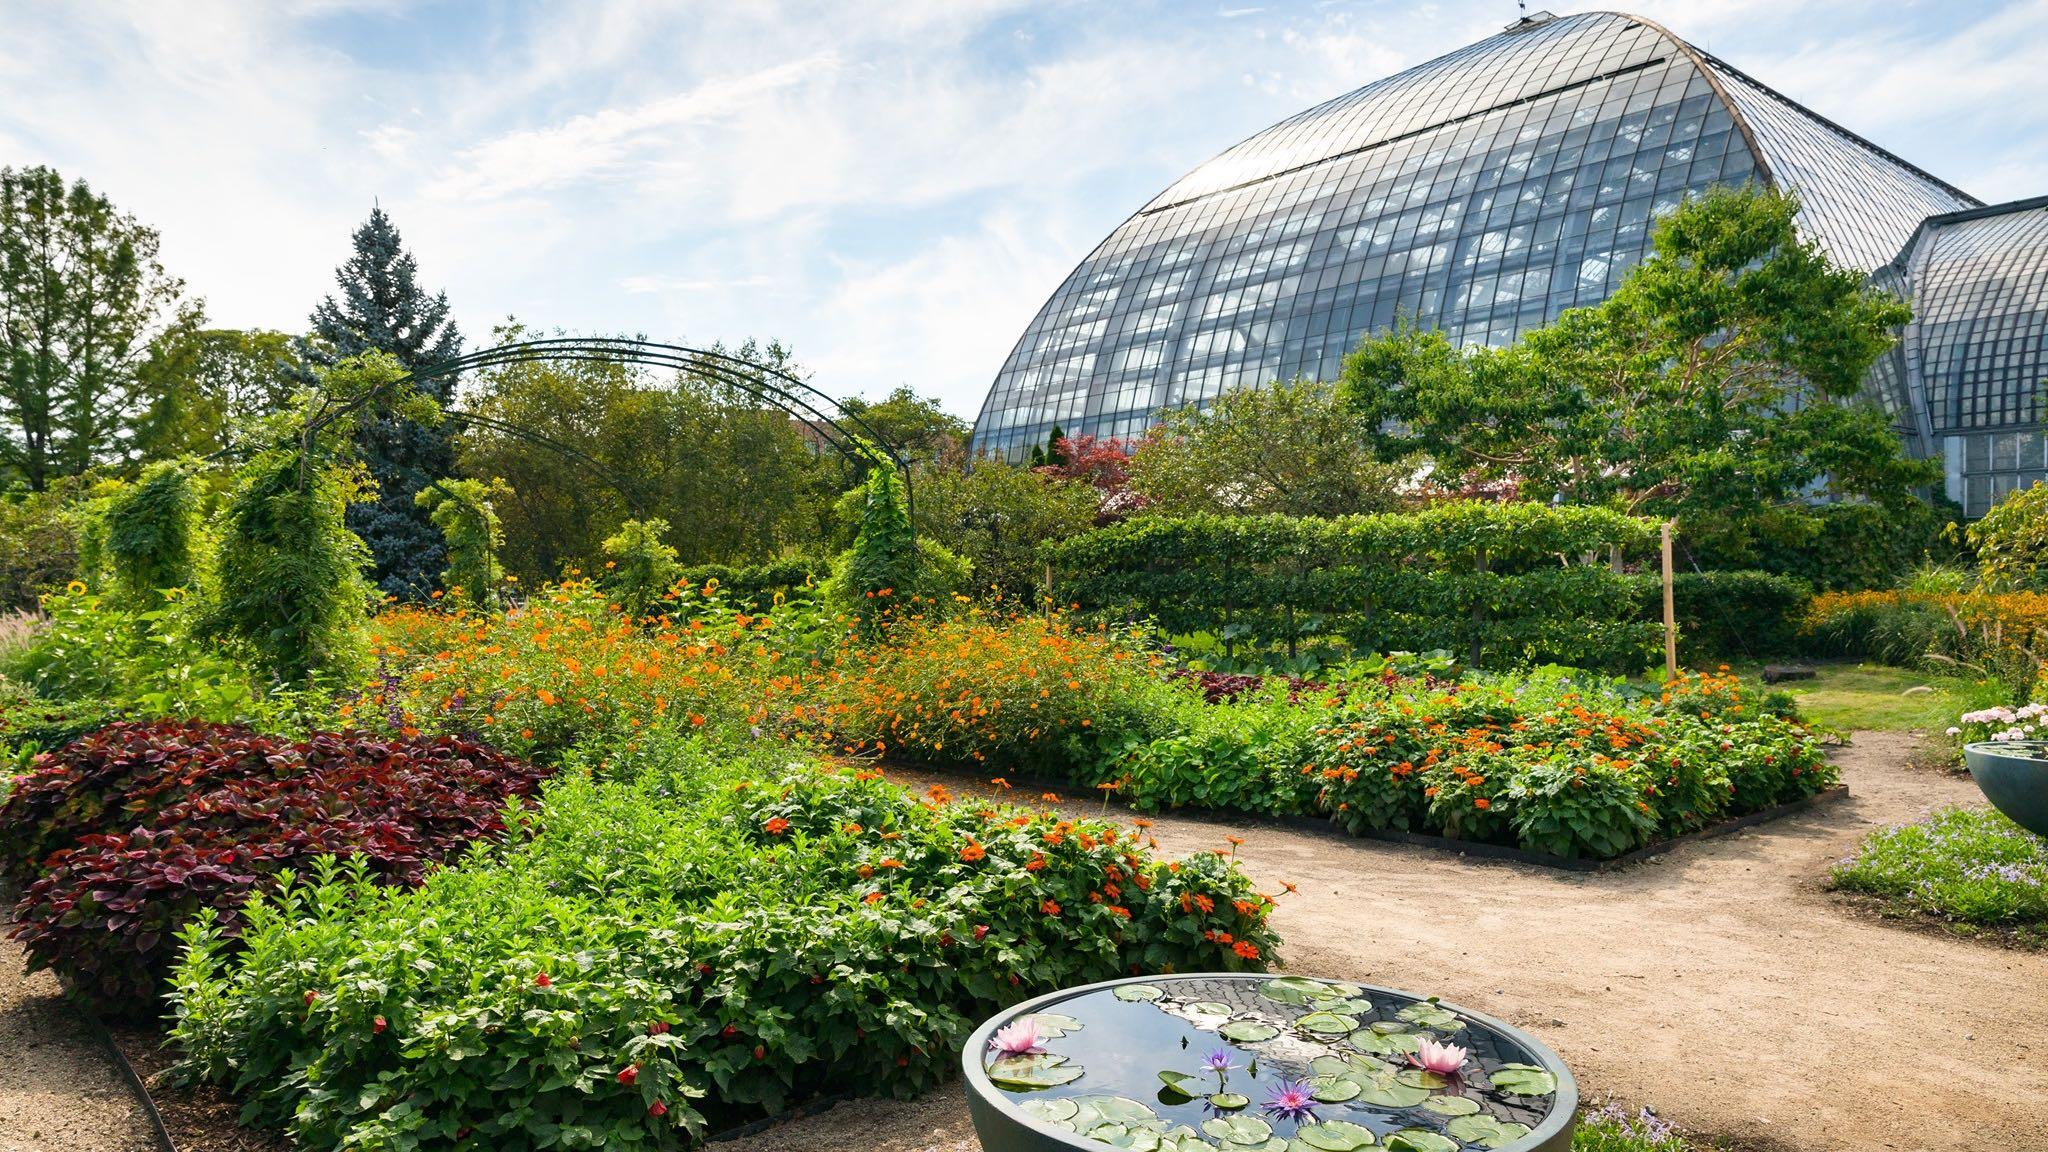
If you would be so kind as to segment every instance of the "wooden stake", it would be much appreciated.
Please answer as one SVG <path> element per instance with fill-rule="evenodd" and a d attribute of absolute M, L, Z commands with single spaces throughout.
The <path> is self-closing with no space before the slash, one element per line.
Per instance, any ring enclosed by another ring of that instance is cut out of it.
<path fill-rule="evenodd" d="M 1665 635 L 1665 665 L 1667 682 L 1676 679 L 1678 669 L 1677 652 L 1677 635 L 1673 581 L 1672 522 L 1667 520 L 1661 527 L 1661 557 L 1664 631 Z"/>

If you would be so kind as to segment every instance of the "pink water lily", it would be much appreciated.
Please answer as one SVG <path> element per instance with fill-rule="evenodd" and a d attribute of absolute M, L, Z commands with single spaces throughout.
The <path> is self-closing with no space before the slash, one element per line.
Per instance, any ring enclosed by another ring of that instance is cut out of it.
<path fill-rule="evenodd" d="M 990 1039 L 989 1048 L 1003 1056 L 1019 1056 L 1042 1053 L 1046 1051 L 1041 1045 L 1034 1018 L 1027 1017 L 999 1029 Z"/>
<path fill-rule="evenodd" d="M 1465 1047 L 1440 1042 L 1428 1037 L 1418 1037 L 1418 1052 L 1409 1056 L 1409 1063 L 1425 1070 L 1447 1076 L 1458 1074 L 1470 1053 Z"/>

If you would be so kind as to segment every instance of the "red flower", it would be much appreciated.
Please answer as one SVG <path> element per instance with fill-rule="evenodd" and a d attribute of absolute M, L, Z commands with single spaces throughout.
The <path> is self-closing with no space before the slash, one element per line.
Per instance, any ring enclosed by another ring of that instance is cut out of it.
<path fill-rule="evenodd" d="M 381 1034 L 386 1031 L 388 1024 L 385 1017 L 379 1015 L 373 1018 L 373 1034 Z"/>
<path fill-rule="evenodd" d="M 304 993 L 303 999 L 305 1004 L 310 1007 L 315 1004 L 318 997 L 317 991 L 309 990 Z"/>
<path fill-rule="evenodd" d="M 974 927 L 973 934 L 975 941 L 979 942 L 985 939 L 990 930 L 989 926 L 984 924 L 978 924 Z"/>
<path fill-rule="evenodd" d="M 731 1039 L 738 1035 L 738 1029 L 733 1025 L 728 1024 L 722 1029 L 720 1034 L 723 1039 Z"/>
<path fill-rule="evenodd" d="M 756 1060 L 762 1060 L 766 1058 L 766 1050 L 764 1046 L 757 1045 L 753 1050 L 753 1055 Z"/>
<path fill-rule="evenodd" d="M 657 1100 L 647 1109 L 650 1116 L 658 1117 L 664 1116 L 669 1111 L 664 1101 Z"/>
<path fill-rule="evenodd" d="M 620 1084 L 630 1086 L 636 1082 L 640 1070 L 637 1064 L 631 1064 L 618 1071 L 616 1078 Z"/>
<path fill-rule="evenodd" d="M 648 1031 L 650 1035 L 660 1035 L 669 1032 L 671 1027 L 667 1022 L 660 1021 L 656 1021 L 649 1024 Z"/>
<path fill-rule="evenodd" d="M 698 963 L 697 970 L 700 976 L 709 976 L 713 973 L 713 969 L 711 965 L 707 963 Z"/>
<path fill-rule="evenodd" d="M 1041 907 L 1042 912 L 1048 916 L 1057 917 L 1061 912 L 1061 907 L 1055 900 L 1047 899 L 1042 902 Z"/>
<path fill-rule="evenodd" d="M 552 987 L 553 982 L 546 972 L 540 972 L 534 978 L 534 984 L 543 989 Z"/>

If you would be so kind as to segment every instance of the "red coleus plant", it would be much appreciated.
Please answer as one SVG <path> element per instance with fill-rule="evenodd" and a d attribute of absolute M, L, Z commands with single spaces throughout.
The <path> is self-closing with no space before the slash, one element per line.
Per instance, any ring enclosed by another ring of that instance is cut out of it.
<path fill-rule="evenodd" d="M 228 935 L 236 933 L 245 899 L 281 869 L 302 869 L 317 856 L 364 857 L 372 876 L 397 885 L 417 885 L 429 865 L 451 859 L 473 840 L 499 835 L 505 798 L 529 795 L 547 773 L 472 742 L 443 737 L 394 740 L 367 733 L 320 733 L 293 743 L 228 725 L 163 723 L 114 725 L 42 759 L 0 810 L 0 841 L 8 845 L 7 869 L 26 882 L 12 935 L 28 950 L 30 970 L 49 967 L 69 977 L 81 991 L 111 1008 L 151 1004 L 175 956 L 177 931 L 203 908 L 215 908 Z"/>

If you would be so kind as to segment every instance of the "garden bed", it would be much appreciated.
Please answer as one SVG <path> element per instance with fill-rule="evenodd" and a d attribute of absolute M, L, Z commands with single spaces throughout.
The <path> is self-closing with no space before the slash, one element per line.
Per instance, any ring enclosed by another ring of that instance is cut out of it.
<path fill-rule="evenodd" d="M 1816 794 L 1731 818 L 1679 836 L 1661 839 L 1616 857 L 1602 859 L 1576 858 L 1524 850 L 1513 846 L 1389 829 L 1347 832 L 1330 820 L 1302 815 L 1266 815 L 1196 806 L 1173 808 L 1171 813 L 1195 818 L 1286 828 L 1342 840 L 1359 839 L 1421 847 L 1463 857 L 1510 862 L 1574 872 L 1596 873 L 1613 871 L 1658 857 L 1687 844 L 1723 836 L 1849 797 L 1848 787 L 1839 783 Z M 968 766 L 889 759 L 881 762 L 890 772 L 941 776 L 985 789 L 987 782 Z M 1058 794 L 1070 784 L 1044 779 L 1010 780 L 1014 788 Z M 1129 804 L 1112 803 L 1114 810 L 1136 812 Z"/>

